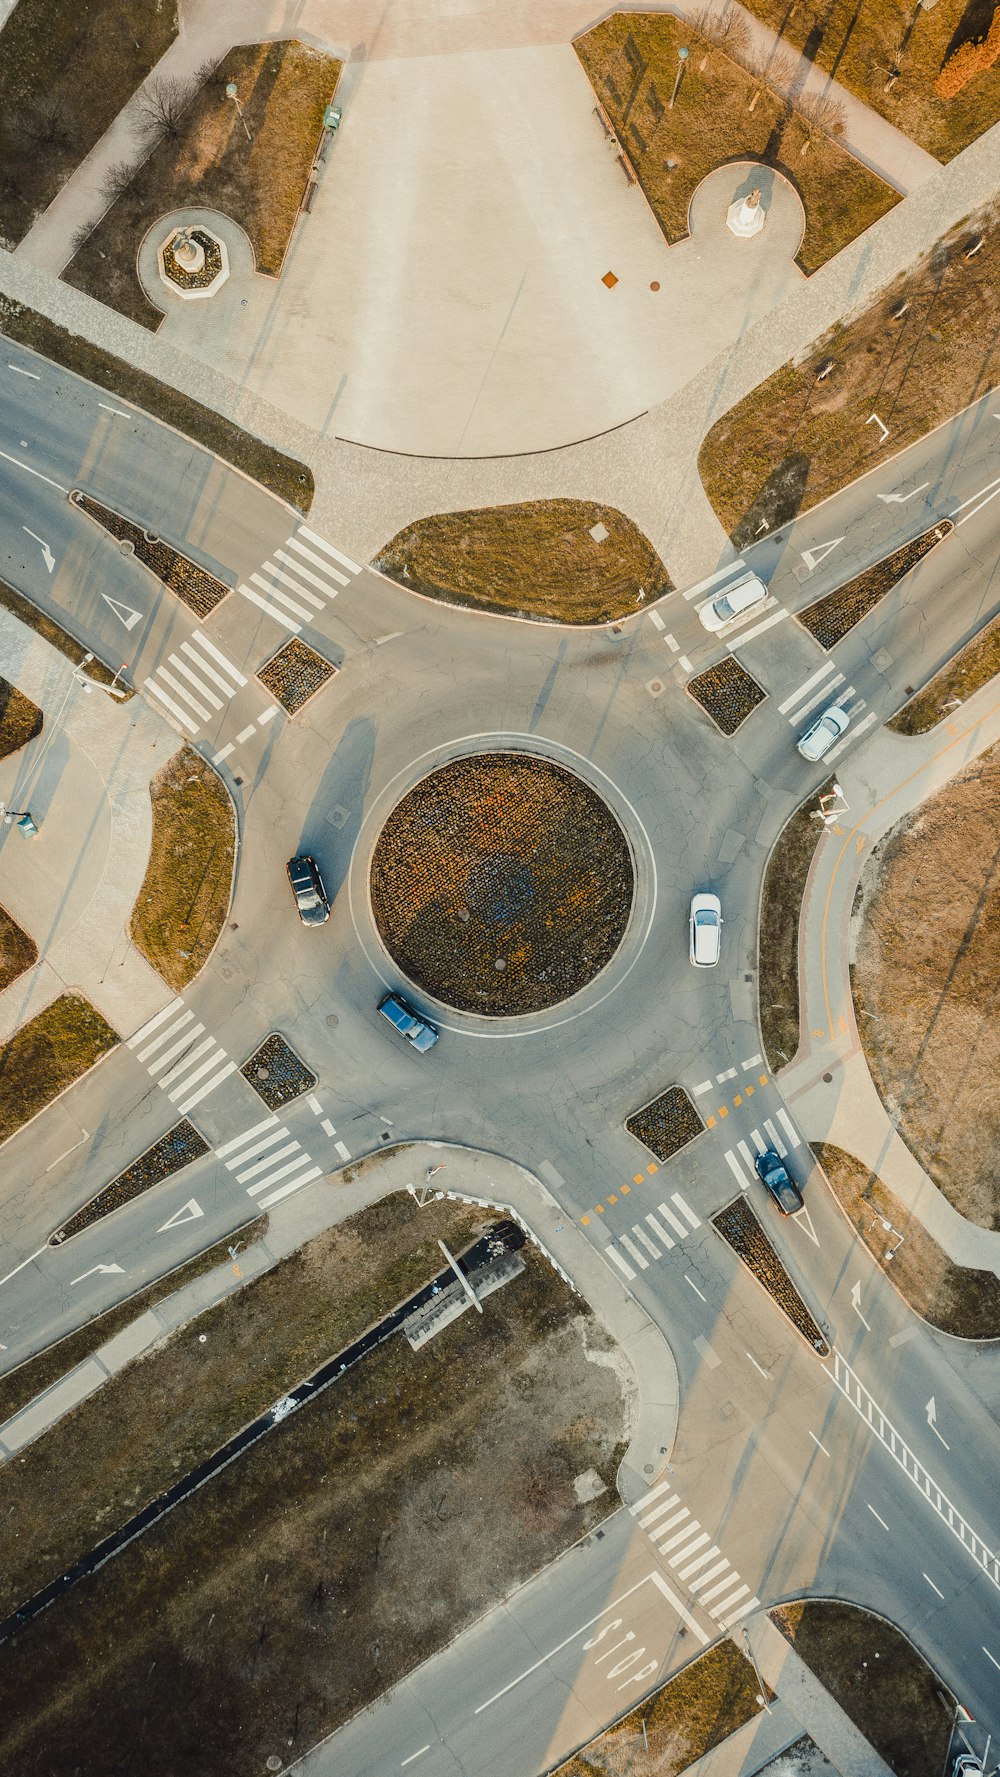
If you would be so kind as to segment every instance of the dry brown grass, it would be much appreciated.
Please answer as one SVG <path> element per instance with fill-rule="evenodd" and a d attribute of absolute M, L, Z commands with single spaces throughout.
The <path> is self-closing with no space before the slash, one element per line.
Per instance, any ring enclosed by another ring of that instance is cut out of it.
<path fill-rule="evenodd" d="M 810 1599 L 778 1607 L 769 1613 L 801 1657 L 897 1777 L 942 1777 L 954 1717 L 954 1703 L 942 1682 L 901 1631 L 878 1616 L 846 1603 Z"/>
<path fill-rule="evenodd" d="M 765 873 L 760 912 L 758 952 L 759 1019 L 768 1064 L 773 1072 L 794 1058 L 799 1042 L 798 930 L 803 897 L 813 856 L 824 828 L 811 812 L 818 807 L 818 797 L 830 788 L 830 779 L 789 818 L 775 844 Z"/>
<path fill-rule="evenodd" d="M 37 961 L 37 947 L 31 938 L 4 908 L 0 905 L 0 992 L 7 987 Z"/>
<path fill-rule="evenodd" d="M 954 1336 L 972 1339 L 1000 1339 L 1000 1278 L 994 1273 L 955 1266 L 922 1225 L 867 1166 L 832 1143 L 812 1143 L 812 1148 L 838 1201 L 873 1256 L 909 1305 L 932 1325 Z M 896 1234 L 886 1232 L 879 1217 L 889 1222 Z M 885 1254 L 894 1248 L 892 1259 L 886 1260 Z"/>
<path fill-rule="evenodd" d="M 988 244 L 969 262 L 962 250 L 980 225 L 974 221 L 953 231 L 912 271 L 901 276 L 863 314 L 823 336 L 803 363 L 783 366 L 712 425 L 699 450 L 699 469 L 708 497 L 738 547 L 747 547 L 763 519 L 774 530 L 866 472 L 884 458 L 875 426 L 865 424 L 873 410 L 890 429 L 889 451 L 899 452 L 975 400 L 1000 380 L 1000 282 L 995 275 L 1000 226 L 987 226 Z M 837 364 L 829 379 L 817 385 L 817 372 L 831 356 Z M 910 305 L 901 319 L 893 321 L 890 310 L 904 302 Z"/>
<path fill-rule="evenodd" d="M 175 992 L 184 988 L 204 965 L 219 935 L 228 910 L 235 850 L 235 817 L 232 803 L 217 773 L 186 745 L 160 772 L 152 783 L 153 831 L 150 862 L 130 920 L 130 934 L 137 947 Z"/>
<path fill-rule="evenodd" d="M 197 93 L 182 118 L 180 140 L 165 136 L 63 272 L 64 279 L 150 328 L 158 327 L 164 315 L 144 296 L 135 271 L 135 255 L 148 228 L 166 211 L 192 207 L 214 209 L 232 218 L 250 236 L 258 271 L 278 275 L 321 135 L 323 112 L 335 89 L 343 64 L 301 43 L 288 41 L 235 47 Z M 234 81 L 253 142 L 248 142 L 235 108 L 224 90 Z"/>
<path fill-rule="evenodd" d="M 809 275 L 901 200 L 896 192 L 758 78 L 684 22 L 671 16 L 622 12 L 610 16 L 573 44 L 596 94 L 612 122 L 663 233 L 671 244 L 687 236 L 690 198 L 710 171 L 731 159 L 757 160 L 780 171 L 800 193 L 807 221 L 797 263 Z M 682 44 L 691 51 L 674 110 L 668 108 Z"/>
<path fill-rule="evenodd" d="M 993 619 L 971 640 L 886 725 L 892 731 L 911 736 L 926 732 L 945 719 L 956 699 L 962 703 L 1000 673 L 1000 616 Z"/>
<path fill-rule="evenodd" d="M 903 1140 L 960 1213 L 983 1226 L 1000 1230 L 1000 1104 L 995 1087 L 1000 1074 L 1000 843 L 996 814 L 1000 792 L 1000 750 L 994 749 L 971 764 L 881 841 L 864 871 L 852 983 L 861 1036 L 872 1077 Z"/>
<path fill-rule="evenodd" d="M 728 1638 L 692 1662 L 646 1701 L 555 1771 L 554 1777 L 666 1777 L 675 1777 L 755 1716 L 761 1708 L 757 1678 L 752 1665 Z"/>
<path fill-rule="evenodd" d="M 750 10 L 777 30 L 798 49 L 806 45 L 813 60 L 857 96 L 942 161 L 947 161 L 996 121 L 1000 111 L 1000 66 L 975 77 L 956 97 L 944 101 L 934 92 L 934 83 L 957 35 L 961 42 L 963 20 L 983 15 L 984 9 L 970 8 L 966 0 L 942 0 L 930 10 L 917 10 L 910 0 L 813 0 L 745 0 Z M 900 78 L 886 91 L 890 69 L 899 67 Z M 985 6 L 987 28 L 992 7 Z"/>
<path fill-rule="evenodd" d="M 572 623 L 598 623 L 635 612 L 641 588 L 648 604 L 671 590 L 672 584 L 662 562 L 645 535 L 618 510 L 590 501 L 555 499 L 435 515 L 416 521 L 394 537 L 372 561 L 375 569 L 413 590 L 454 604 L 516 616 Z M 601 523 L 609 534 L 599 543 L 588 532 Z"/>
<path fill-rule="evenodd" d="M 595 1322 L 534 1251 L 525 1249 L 526 1271 L 414 1355 L 398 1335 L 211 1481 L 132 1546 L 16 1635 L 6 1648 L 0 1682 L 6 1758 L 25 1777 L 72 1768 L 166 1776 L 188 1768 L 244 1777 L 279 1747 L 287 1763 L 376 1696 L 615 1507 L 613 1480 L 623 1433 L 621 1388 L 615 1370 L 587 1361 L 585 1343 L 603 1344 Z M 0 1497 L 16 1570 L 4 1576 L 6 1595 L 22 1595 L 42 1573 L 59 1572 L 66 1551 L 109 1529 L 147 1493 L 284 1391 L 290 1383 L 440 1266 L 439 1234 L 459 1251 L 481 1212 L 442 1203 L 419 1210 L 405 1192 L 320 1237 L 117 1379 L 0 1474 Z M 573 1476 L 593 1466 L 609 1490 L 589 1506 L 576 1503 Z"/>
<path fill-rule="evenodd" d="M 64 994 L 16 1031 L 0 1048 L 0 1142 L 6 1139 L 91 1068 L 103 1055 L 120 1041 L 118 1035 L 86 999 L 77 994 Z"/>
<path fill-rule="evenodd" d="M 42 712 L 34 702 L 5 679 L 0 678 L 0 759 L 10 756 L 41 733 L 43 722 Z"/>

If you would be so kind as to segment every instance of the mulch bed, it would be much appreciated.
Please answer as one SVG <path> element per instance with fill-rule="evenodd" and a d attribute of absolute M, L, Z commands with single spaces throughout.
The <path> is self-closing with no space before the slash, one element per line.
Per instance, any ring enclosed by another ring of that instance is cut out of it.
<path fill-rule="evenodd" d="M 125 517 L 78 490 L 71 495 L 75 504 L 119 542 L 131 544 L 136 558 L 160 579 L 166 589 L 174 593 L 201 619 L 208 617 L 231 589 L 205 569 Z"/>
<path fill-rule="evenodd" d="M 41 732 L 43 724 L 43 713 L 34 702 L 5 679 L 0 678 L 0 759 L 8 757 L 36 737 Z"/>
<path fill-rule="evenodd" d="M 821 1356 L 828 1356 L 830 1348 L 821 1328 L 811 1314 L 745 1197 L 740 1196 L 712 1218 L 714 1226 L 798 1331 Z"/>
<path fill-rule="evenodd" d="M 615 816 L 592 788 L 558 764 L 525 754 L 486 753 L 453 761 L 418 783 L 388 816 L 376 844 L 369 873 L 372 910 L 382 939 L 397 965 L 426 992 L 458 1009 L 493 1016 L 510 1016 L 542 1010 L 581 990 L 609 963 L 624 935 L 632 906 L 634 875 L 629 843 Z"/>
<path fill-rule="evenodd" d="M 887 594 L 940 542 L 954 530 L 953 522 L 945 519 L 828 595 L 796 615 L 824 649 L 830 650 L 876 607 Z"/>
<path fill-rule="evenodd" d="M 191 1123 L 186 1118 L 178 1123 L 78 1211 L 50 1237 L 50 1244 L 60 1244 L 177 1172 L 194 1160 L 209 1152 L 209 1145 Z"/>
<path fill-rule="evenodd" d="M 272 1032 L 243 1066 L 240 1072 L 271 1110 L 276 1110 L 315 1087 L 318 1079 L 305 1065 L 282 1036 Z"/>
<path fill-rule="evenodd" d="M 625 1125 L 628 1132 L 647 1147 L 657 1160 L 664 1162 L 703 1132 L 704 1125 L 688 1094 L 682 1087 L 674 1085 L 626 1120 Z"/>
<path fill-rule="evenodd" d="M 258 679 L 290 715 L 294 716 L 339 670 L 313 649 L 298 638 L 290 638 L 257 673 Z"/>
<path fill-rule="evenodd" d="M 728 656 L 686 683 L 686 691 L 706 712 L 719 730 L 726 736 L 732 736 L 767 694 L 732 654 Z"/>

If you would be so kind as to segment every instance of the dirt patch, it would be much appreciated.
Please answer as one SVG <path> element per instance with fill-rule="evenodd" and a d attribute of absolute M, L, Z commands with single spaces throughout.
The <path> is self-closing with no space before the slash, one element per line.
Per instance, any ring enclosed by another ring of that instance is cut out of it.
<path fill-rule="evenodd" d="M 851 1605 L 822 1599 L 783 1605 L 771 1611 L 772 1620 L 897 1777 L 942 1777 L 954 1716 L 954 1700 L 942 1682 L 899 1630 L 878 1616 Z"/>
<path fill-rule="evenodd" d="M 8 246 L 15 246 L 101 136 L 173 41 L 178 27 L 174 0 L 89 0 L 86 6 L 65 5 L 64 0 L 19 0 L 0 32 L 0 86 L 5 98 L 0 123 L 0 229 Z"/>
<path fill-rule="evenodd" d="M 806 47 L 809 57 L 862 100 L 939 159 L 946 162 L 995 122 L 1000 112 L 1000 68 L 979 74 L 956 96 L 945 101 L 934 91 L 934 84 L 950 52 L 972 29 L 974 36 L 985 35 L 993 5 L 978 9 L 958 0 L 918 10 L 907 0 L 826 0 L 747 0 L 748 7 L 798 49 Z M 985 18 L 982 33 L 974 26 L 977 14 Z"/>
<path fill-rule="evenodd" d="M 951 710 L 978 691 L 1000 672 L 1000 616 L 992 620 L 969 642 L 886 725 L 892 731 L 910 736 L 925 733 L 946 718 Z"/>
<path fill-rule="evenodd" d="M 184 105 L 187 94 L 166 94 L 160 110 L 171 118 L 157 145 L 60 275 L 68 282 L 155 330 L 164 316 L 145 296 L 136 275 L 136 255 L 147 230 L 166 212 L 192 207 L 213 210 L 233 219 L 250 238 L 258 271 L 278 276 L 321 137 L 323 114 L 339 79 L 342 63 L 300 42 L 286 41 L 234 47 Z M 231 82 L 237 87 L 247 131 L 225 89 Z"/>
<path fill-rule="evenodd" d="M 640 1706 L 558 1768 L 553 1777 L 659 1777 L 675 1777 L 760 1712 L 759 1685 L 752 1665 L 730 1640 L 725 1640 L 691 1663 Z"/>
<path fill-rule="evenodd" d="M 7 987 L 37 961 L 38 954 L 36 944 L 4 908 L 0 906 L 0 992 Z"/>
<path fill-rule="evenodd" d="M 9 1755 L 26 1774 L 77 1764 L 87 1771 L 143 1768 L 157 1777 L 193 1764 L 224 1777 L 260 1768 L 277 1746 L 288 1762 L 389 1686 L 615 1506 L 613 1481 L 624 1432 L 621 1387 L 613 1369 L 587 1361 L 586 1344 L 604 1343 L 597 1325 L 534 1251 L 525 1249 L 526 1271 L 415 1355 L 398 1336 L 287 1420 L 136 1543 L 15 1636 L 6 1649 L 0 1692 Z M 399 1300 L 404 1275 L 421 1282 L 439 1267 L 438 1235 L 459 1249 L 477 1211 L 439 1203 L 420 1210 L 403 1194 L 321 1237 L 112 1383 L 0 1474 L 6 1523 L 17 1524 L 17 1572 L 4 1585 L 21 1594 L 37 1573 L 58 1572 L 70 1519 L 79 1540 L 108 1529 L 114 1511 L 133 1510 L 155 1464 L 161 1476 L 189 1466 L 195 1422 L 217 1442 L 222 1423 L 245 1420 L 251 1392 L 265 1406 L 298 1374 L 309 1343 L 326 1353 L 370 1320 L 369 1306 Z M 578 1504 L 573 1479 L 594 1468 L 608 1488 L 600 1500 Z M 54 1662 L 63 1677 L 58 1689 L 41 1679 Z M 130 1633 L 120 1634 L 125 1599 Z"/>
<path fill-rule="evenodd" d="M 870 613 L 931 550 L 953 532 L 954 526 L 949 519 L 941 522 L 797 614 L 798 619 L 824 650 L 830 650 Z"/>
<path fill-rule="evenodd" d="M 317 1079 L 282 1036 L 272 1032 L 239 1071 L 271 1110 L 277 1110 L 316 1086 Z"/>
<path fill-rule="evenodd" d="M 61 1243 L 169 1177 L 209 1151 L 209 1145 L 188 1119 L 183 1119 L 170 1130 L 61 1226 L 50 1238 L 53 1243 Z"/>
<path fill-rule="evenodd" d="M 732 655 L 727 655 L 723 660 L 687 682 L 685 690 L 708 714 L 717 728 L 726 736 L 732 736 L 767 694 Z"/>
<path fill-rule="evenodd" d="M 12 684 L 0 676 L 0 759 L 10 756 L 39 735 L 43 725 L 43 714 L 36 704 Z"/>
<path fill-rule="evenodd" d="M 809 275 L 901 200 L 899 194 L 853 157 L 816 121 L 809 119 L 768 86 L 765 79 L 740 64 L 684 21 L 665 15 L 620 12 L 613 15 L 574 42 L 574 48 L 613 127 L 667 241 L 673 243 L 687 237 L 689 201 L 700 182 L 716 167 L 735 160 L 757 161 L 777 169 L 796 188 L 805 209 L 806 227 L 797 262 Z M 670 106 L 681 46 L 690 50 L 674 108 Z"/>
<path fill-rule="evenodd" d="M 975 219 L 946 236 L 914 269 L 898 278 L 866 311 L 820 338 L 802 363 L 784 366 L 739 402 L 710 429 L 699 451 L 699 470 L 710 501 L 729 534 L 744 536 L 749 512 L 759 512 L 774 530 L 876 466 L 885 457 L 877 426 L 865 423 L 874 411 L 890 430 L 888 449 L 897 454 L 1000 382 L 1000 283 L 995 272 L 1000 226 L 985 225 L 986 245 L 969 260 L 962 253 L 983 219 Z M 816 379 L 832 355 L 835 368 L 821 384 Z"/>
<path fill-rule="evenodd" d="M 954 1206 L 979 1225 L 1000 1230 L 1000 1106 L 994 1085 L 1000 1073 L 1000 859 L 996 812 L 1000 795 L 1000 749 L 993 749 L 961 772 L 881 841 L 865 868 L 854 929 L 852 984 L 860 1034 L 870 1071 L 892 1121 L 911 1151 Z"/>
<path fill-rule="evenodd" d="M 958 1337 L 985 1340 L 1000 1339 L 1000 1280 L 995 1273 L 956 1266 L 922 1225 L 869 1168 L 853 1156 L 831 1143 L 812 1143 L 812 1149 L 842 1209 L 884 1272 L 909 1305 L 934 1327 Z"/>
<path fill-rule="evenodd" d="M 712 1218 L 713 1225 L 795 1328 L 821 1356 L 828 1356 L 830 1348 L 820 1327 L 808 1308 L 758 1219 L 744 1196 L 740 1196 Z"/>
<path fill-rule="evenodd" d="M 412 590 L 459 605 L 515 616 L 571 623 L 598 623 L 631 614 L 641 602 L 651 603 L 671 590 L 673 585 L 651 542 L 619 510 L 589 501 L 554 499 L 436 515 L 417 521 L 396 535 L 373 560 L 372 567 Z"/>
<path fill-rule="evenodd" d="M 676 1085 L 669 1088 L 640 1110 L 630 1116 L 625 1123 L 626 1130 L 645 1146 L 657 1160 L 664 1162 L 704 1131 L 704 1124 L 686 1091 L 681 1087 Z"/>
<path fill-rule="evenodd" d="M 214 575 L 170 545 L 147 532 L 139 525 L 100 503 L 91 496 L 75 491 L 71 497 L 76 505 L 120 543 L 129 544 L 131 553 L 159 579 L 165 588 L 179 598 L 201 619 L 206 619 L 231 590 Z"/>
<path fill-rule="evenodd" d="M 339 670 L 299 638 L 293 637 L 281 647 L 257 673 L 258 679 L 277 700 L 289 715 L 294 716 Z"/>
<path fill-rule="evenodd" d="M 425 991 L 457 1009 L 508 1017 L 547 1008 L 581 989 L 610 961 L 624 934 L 631 909 L 634 877 L 629 844 L 616 818 L 595 791 L 561 766 L 527 754 L 485 754 L 452 761 L 421 781 L 391 812 L 377 840 L 371 863 L 370 886 L 373 913 L 383 942 L 400 968 Z"/>
<path fill-rule="evenodd" d="M 60 996 L 0 1046 L 0 1142 L 9 1137 L 87 1071 L 120 1040 L 116 1032 L 85 998 L 74 993 Z"/>
<path fill-rule="evenodd" d="M 230 798 L 216 773 L 186 745 L 160 772 L 152 782 L 153 830 L 150 862 L 130 920 L 130 937 L 144 956 L 174 991 L 180 991 L 196 976 L 214 947 L 228 910 L 235 849 L 235 817 Z"/>
<path fill-rule="evenodd" d="M 774 1072 L 793 1058 L 799 1045 L 799 1001 L 798 944 L 799 922 L 807 878 L 815 851 L 824 830 L 822 822 L 812 816 L 820 797 L 831 788 L 831 778 L 790 817 L 772 849 L 765 874 L 761 900 L 758 948 L 758 1014 L 768 1065 Z"/>

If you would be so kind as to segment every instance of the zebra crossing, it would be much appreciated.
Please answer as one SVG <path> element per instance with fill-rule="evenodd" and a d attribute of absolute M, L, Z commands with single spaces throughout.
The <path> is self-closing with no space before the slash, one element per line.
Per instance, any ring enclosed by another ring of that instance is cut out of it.
<path fill-rule="evenodd" d="M 202 631 L 192 631 L 189 640 L 182 642 L 176 652 L 170 654 L 143 683 L 143 688 L 155 698 L 159 707 L 187 734 L 196 736 L 202 723 L 211 721 L 247 682 L 246 678 L 214 643 Z"/>
<path fill-rule="evenodd" d="M 764 602 L 748 612 L 736 617 L 719 632 L 730 651 L 764 633 L 789 616 L 786 607 L 780 606 L 776 597 L 769 593 Z M 696 613 L 727 590 L 726 582 L 736 582 L 747 567 L 745 560 L 741 558 L 720 569 L 704 580 L 685 590 L 684 599 L 689 602 L 695 601 Z"/>
<path fill-rule="evenodd" d="M 182 1115 L 186 1114 L 235 1071 L 236 1065 L 212 1036 L 205 1034 L 205 1027 L 179 997 L 150 1019 L 126 1044 Z"/>
<path fill-rule="evenodd" d="M 781 1124 L 782 1134 L 776 1126 L 776 1122 L 769 1118 L 761 1119 L 766 1141 L 758 1128 L 750 1130 L 749 1141 L 739 1139 L 734 1147 L 726 1150 L 724 1157 L 737 1182 L 745 1192 L 756 1179 L 755 1156 L 773 1148 L 782 1160 L 786 1159 L 790 1149 L 802 1147 L 802 1141 L 784 1108 L 776 1110 L 776 1121 Z M 749 1144 L 753 1144 L 753 1153 Z"/>
<path fill-rule="evenodd" d="M 633 1224 L 629 1234 L 620 1234 L 605 1247 L 605 1254 L 629 1282 L 637 1277 L 636 1267 L 642 1271 L 649 1269 L 650 1262 L 658 1260 L 703 1224 L 679 1192 L 673 1192 L 669 1203 L 659 1203 L 655 1212 L 647 1213 L 640 1222 Z M 629 1256 L 624 1257 L 619 1247 Z"/>
<path fill-rule="evenodd" d="M 257 1208 L 266 1209 L 322 1175 L 323 1170 L 279 1122 L 277 1114 L 273 1114 L 214 1150 L 215 1154 L 235 1176 L 237 1184 L 246 1185 L 247 1194 L 258 1199 Z M 258 1195 L 265 1190 L 270 1192 L 265 1198 Z"/>
<path fill-rule="evenodd" d="M 672 1478 L 658 1483 L 629 1509 L 631 1514 L 692 1597 L 723 1630 L 728 1630 L 761 1604 L 759 1599 L 724 1555 L 673 1489 Z"/>
<path fill-rule="evenodd" d="M 247 581 L 238 585 L 238 592 L 292 633 L 299 634 L 304 624 L 313 624 L 329 602 L 362 571 L 361 567 L 306 526 L 300 526 Z"/>
<path fill-rule="evenodd" d="M 787 719 L 791 727 L 799 727 L 821 707 L 825 709 L 836 705 L 844 710 L 852 725 L 847 734 L 824 755 L 825 762 L 833 762 L 844 750 L 877 720 L 876 711 L 871 711 L 859 724 L 855 720 L 866 706 L 866 699 L 857 696 L 855 686 L 845 683 L 845 674 L 836 670 L 836 661 L 829 659 L 778 705 L 778 713 Z"/>

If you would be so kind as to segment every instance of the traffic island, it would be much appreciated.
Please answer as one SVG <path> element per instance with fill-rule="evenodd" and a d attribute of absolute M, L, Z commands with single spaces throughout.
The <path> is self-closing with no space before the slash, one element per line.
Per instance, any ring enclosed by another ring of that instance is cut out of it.
<path fill-rule="evenodd" d="M 649 1150 L 659 1162 L 665 1162 L 704 1131 L 705 1126 L 686 1091 L 679 1084 L 669 1088 L 625 1121 L 625 1130 Z"/>
<path fill-rule="evenodd" d="M 832 789 L 832 777 L 791 816 L 776 840 L 768 860 L 761 897 L 758 942 L 758 1015 L 766 1057 L 772 1073 L 793 1059 L 799 1046 L 800 1026 L 798 931 L 807 880 L 815 851 L 825 829 L 816 815 L 821 797 Z"/>
<path fill-rule="evenodd" d="M 202 620 L 209 616 L 231 589 L 203 567 L 134 522 L 81 491 L 75 489 L 70 496 L 74 503 L 118 542 L 123 551 L 133 555 L 152 572 L 167 590 L 175 594 Z"/>
<path fill-rule="evenodd" d="M 381 940 L 396 964 L 419 988 L 451 1007 L 492 1017 L 509 1017 L 541 1011 L 580 991 L 608 965 L 626 932 L 633 902 L 634 866 L 627 836 L 606 802 L 580 777 L 550 760 L 522 753 L 484 753 L 451 761 L 420 781 L 389 814 L 376 841 L 370 867 L 370 904 Z"/>
<path fill-rule="evenodd" d="M 280 648 L 255 675 L 290 717 L 296 715 L 337 672 L 338 668 L 325 659 L 313 648 L 294 636 Z"/>
<path fill-rule="evenodd" d="M 727 737 L 734 734 L 756 707 L 765 700 L 766 693 L 733 655 L 727 655 L 724 659 L 687 682 L 685 688 L 688 695 L 703 708 L 720 732 Z"/>
<path fill-rule="evenodd" d="M 271 1110 L 277 1110 L 316 1086 L 317 1078 L 305 1065 L 284 1038 L 279 1033 L 271 1033 L 239 1071 Z"/>
<path fill-rule="evenodd" d="M 89 1070 L 120 1041 L 118 1034 L 82 995 L 65 993 L 17 1030 L 9 1040 L 0 1046 L 0 1142 L 5 1141 Z"/>
<path fill-rule="evenodd" d="M 202 758 L 186 745 L 168 763 L 150 784 L 153 818 L 152 846 L 148 868 L 128 926 L 132 941 L 171 988 L 178 992 L 191 982 L 209 957 L 228 913 L 235 862 L 236 825 L 233 805 L 219 777 Z"/>
<path fill-rule="evenodd" d="M 977 634 L 885 725 L 890 731 L 909 736 L 923 734 L 947 719 L 948 715 L 1000 672 L 1000 617 L 995 617 Z"/>
<path fill-rule="evenodd" d="M 934 526 L 816 602 L 796 614 L 798 620 L 828 652 L 875 608 L 926 555 L 954 531 L 954 523 L 948 519 L 942 519 Z"/>
<path fill-rule="evenodd" d="M 209 1152 L 209 1145 L 188 1119 L 183 1119 L 141 1155 L 50 1236 L 50 1244 L 59 1245 L 176 1173 L 187 1165 Z"/>
<path fill-rule="evenodd" d="M 633 614 L 639 605 L 652 603 L 672 590 L 672 582 L 655 549 L 638 527 L 619 510 L 592 501 L 552 499 L 434 515 L 414 522 L 392 538 L 373 559 L 372 567 L 410 590 L 452 604 L 524 619 L 580 624 L 602 623 Z"/>
<path fill-rule="evenodd" d="M 795 1329 L 821 1357 L 829 1356 L 831 1348 L 820 1326 L 810 1312 L 754 1212 L 744 1196 L 740 1196 L 712 1218 L 712 1224 L 741 1261 L 766 1291 Z"/>

